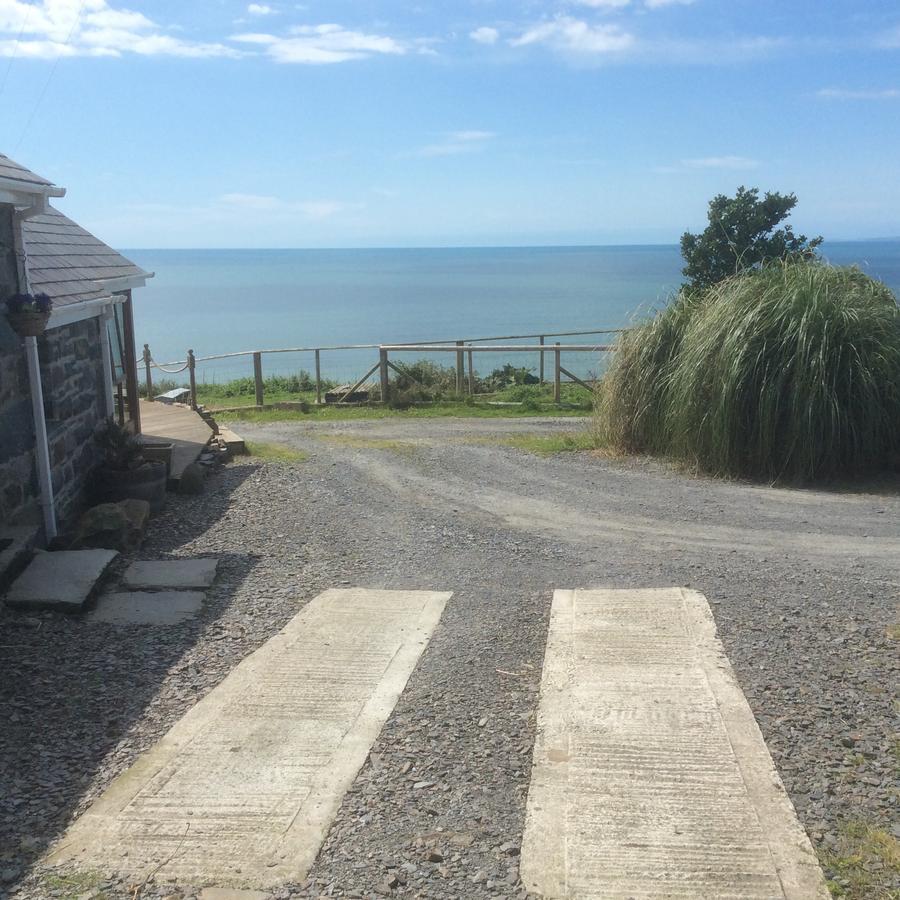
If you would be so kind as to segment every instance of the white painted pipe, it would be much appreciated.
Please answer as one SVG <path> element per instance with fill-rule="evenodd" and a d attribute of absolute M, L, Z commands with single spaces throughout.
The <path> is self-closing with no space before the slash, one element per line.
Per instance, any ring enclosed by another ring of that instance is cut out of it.
<path fill-rule="evenodd" d="M 113 387 L 113 376 L 112 355 L 108 324 L 114 317 L 113 307 L 107 307 L 98 321 L 98 326 L 100 330 L 100 338 L 104 376 L 106 416 L 112 418 L 115 412 L 115 401 Z"/>
<path fill-rule="evenodd" d="M 32 336 L 24 338 L 35 432 L 35 451 L 41 497 L 45 535 L 48 542 L 58 535 L 55 506 L 53 491 L 48 438 L 46 425 L 37 338 Z"/>

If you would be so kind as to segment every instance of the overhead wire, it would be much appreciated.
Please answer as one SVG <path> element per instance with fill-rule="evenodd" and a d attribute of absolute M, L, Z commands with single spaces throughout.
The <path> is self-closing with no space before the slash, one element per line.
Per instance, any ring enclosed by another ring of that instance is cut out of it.
<path fill-rule="evenodd" d="M 1 98 L 8 80 L 13 63 L 18 54 L 19 47 L 32 11 L 35 7 L 30 3 L 26 5 L 26 9 L 18 35 L 15 40 L 13 50 L 9 58 L 0 87 L 0 96 Z"/>
<path fill-rule="evenodd" d="M 14 157 L 23 142 L 32 123 L 41 105 L 58 66 L 64 50 L 69 44 L 80 22 L 86 0 L 81 0 L 78 10 L 66 38 L 57 54 L 49 74 L 26 122 L 19 139 L 13 151 Z"/>

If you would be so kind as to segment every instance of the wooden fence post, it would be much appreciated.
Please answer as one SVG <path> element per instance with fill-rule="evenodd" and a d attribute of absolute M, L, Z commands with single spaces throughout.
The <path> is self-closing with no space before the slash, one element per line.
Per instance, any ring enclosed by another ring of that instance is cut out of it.
<path fill-rule="evenodd" d="M 316 390 L 316 404 L 320 405 L 322 401 L 321 388 L 320 359 L 320 349 L 315 349 L 315 368 Z"/>
<path fill-rule="evenodd" d="M 554 363 L 555 372 L 554 377 L 554 402 L 558 404 L 561 400 L 561 357 L 560 342 L 555 343 L 554 356 L 555 358 Z"/>
<path fill-rule="evenodd" d="M 456 341 L 457 351 L 456 355 L 457 359 L 456 364 L 456 393 L 461 396 L 464 391 L 465 376 L 464 375 L 464 353 L 463 349 L 464 341 Z"/>
<path fill-rule="evenodd" d="M 539 355 L 539 382 L 542 386 L 545 382 L 545 362 L 544 353 L 542 350 Z M 539 335 L 539 343 L 542 347 L 545 343 L 545 339 L 544 335 Z"/>
<path fill-rule="evenodd" d="M 192 409 L 197 410 L 196 385 L 196 363 L 193 349 L 187 350 L 187 359 L 189 375 L 190 395 L 190 404 Z"/>
<path fill-rule="evenodd" d="M 253 353 L 254 378 L 255 384 L 255 399 L 257 407 L 262 407 L 264 403 L 264 391 L 261 353 L 257 351 Z"/>
<path fill-rule="evenodd" d="M 468 391 L 470 396 L 475 396 L 475 377 L 473 361 L 474 356 L 473 352 L 470 348 L 467 353 L 468 357 Z"/>
<path fill-rule="evenodd" d="M 142 355 L 145 368 L 145 376 L 147 400 L 151 402 L 153 401 L 153 390 L 151 372 L 151 365 L 152 355 L 148 345 L 145 342 Z"/>
<path fill-rule="evenodd" d="M 386 404 L 389 400 L 390 391 L 388 365 L 388 351 L 380 347 L 379 354 L 380 381 L 381 389 L 381 396 L 382 402 Z"/>

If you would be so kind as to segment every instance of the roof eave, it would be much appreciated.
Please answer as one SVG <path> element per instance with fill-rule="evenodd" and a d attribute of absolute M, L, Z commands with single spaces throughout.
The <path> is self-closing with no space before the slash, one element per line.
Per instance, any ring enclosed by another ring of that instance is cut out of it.
<path fill-rule="evenodd" d="M 52 184 L 41 185 L 43 184 L 25 182 L 15 179 L 0 177 L 0 202 L 9 203 L 19 206 L 29 206 L 34 204 L 36 200 L 46 200 L 50 198 L 60 198 L 66 196 L 66 189 Z"/>

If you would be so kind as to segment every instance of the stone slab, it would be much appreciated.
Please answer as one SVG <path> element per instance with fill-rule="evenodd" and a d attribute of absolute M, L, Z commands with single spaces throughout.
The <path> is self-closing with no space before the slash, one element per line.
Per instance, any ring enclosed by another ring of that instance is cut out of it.
<path fill-rule="evenodd" d="M 211 558 L 154 560 L 137 561 L 130 565 L 124 574 L 122 583 L 127 588 L 142 590 L 161 589 L 204 589 L 212 585 L 216 575 L 218 560 Z"/>
<path fill-rule="evenodd" d="M 85 615 L 88 620 L 121 625 L 172 625 L 183 621 L 197 614 L 202 608 L 205 597 L 205 593 L 194 591 L 129 591 L 103 594 L 98 597 L 96 606 Z"/>
<path fill-rule="evenodd" d="M 48 608 L 74 612 L 81 610 L 112 561 L 119 555 L 116 551 L 104 549 L 87 549 L 83 550 L 50 552 L 37 554 L 10 587 L 5 599 L 8 606 L 20 608 Z"/>
<path fill-rule="evenodd" d="M 621 900 L 625 898 L 678 898 L 684 900 L 824 900 L 829 896 L 816 856 L 789 800 L 750 709 L 721 646 L 709 607 L 702 594 L 680 589 L 622 591 L 602 590 L 555 591 L 539 701 L 538 726 L 521 859 L 521 878 L 528 889 L 549 898 Z"/>
<path fill-rule="evenodd" d="M 271 897 L 271 893 L 252 890 L 221 888 L 208 888 L 201 889 L 199 896 L 199 900 L 267 900 Z"/>
<path fill-rule="evenodd" d="M 203 886 L 262 889 L 304 880 L 343 796 L 353 782 L 383 724 L 391 712 L 441 616 L 449 593 L 353 589 L 327 591 L 311 601 L 283 630 L 245 660 L 111 786 L 56 844 L 47 861 L 86 869 L 121 873 L 139 882 L 153 871 L 158 882 L 172 877 Z"/>

